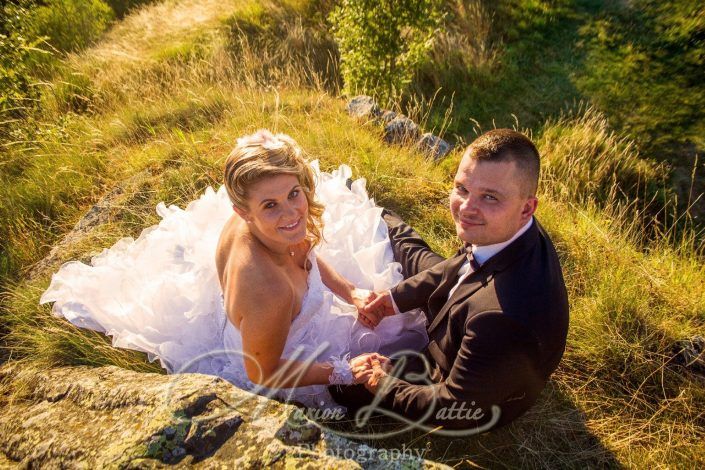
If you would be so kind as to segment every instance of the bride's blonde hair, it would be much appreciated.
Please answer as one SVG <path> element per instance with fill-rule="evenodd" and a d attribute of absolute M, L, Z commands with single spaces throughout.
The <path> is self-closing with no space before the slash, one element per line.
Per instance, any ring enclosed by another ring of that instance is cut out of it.
<path fill-rule="evenodd" d="M 255 133 L 244 137 L 237 140 L 237 144 L 226 159 L 224 175 L 224 183 L 229 197 L 234 206 L 241 209 L 247 209 L 248 189 L 255 183 L 269 177 L 285 174 L 296 176 L 307 200 L 309 213 L 307 221 L 307 237 L 314 246 L 320 242 L 322 235 L 322 214 L 325 207 L 314 199 L 315 187 L 315 176 L 300 147 L 292 138 L 284 134 L 273 135 L 270 131 L 262 129 Z"/>

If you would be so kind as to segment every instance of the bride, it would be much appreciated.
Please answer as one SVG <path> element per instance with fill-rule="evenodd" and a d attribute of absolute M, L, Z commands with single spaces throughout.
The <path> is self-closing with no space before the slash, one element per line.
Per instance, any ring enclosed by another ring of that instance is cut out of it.
<path fill-rule="evenodd" d="M 55 274 L 40 303 L 54 302 L 53 313 L 78 326 L 104 332 L 112 337 L 114 346 L 145 351 L 151 361 L 158 358 L 169 373 L 194 372 L 218 375 L 247 390 L 297 402 L 309 407 L 324 408 L 336 406 L 327 390 L 327 384 L 346 384 L 366 380 L 366 366 L 353 359 L 360 354 L 379 351 L 387 355 L 402 349 L 421 350 L 428 340 L 423 312 L 415 311 L 384 318 L 373 331 L 358 314 L 370 291 L 386 289 L 402 280 L 400 266 L 394 261 L 381 211 L 366 195 L 363 179 L 346 186 L 351 172 L 345 164 L 332 173 L 319 172 L 317 162 L 307 163 L 299 146 L 289 136 L 263 130 L 240 139 L 226 161 L 224 186 L 216 193 L 210 187 L 201 198 L 189 204 L 186 210 L 158 205 L 157 210 L 163 219 L 158 226 L 147 228 L 137 240 L 123 239 L 91 260 L 91 266 L 69 261 Z"/>

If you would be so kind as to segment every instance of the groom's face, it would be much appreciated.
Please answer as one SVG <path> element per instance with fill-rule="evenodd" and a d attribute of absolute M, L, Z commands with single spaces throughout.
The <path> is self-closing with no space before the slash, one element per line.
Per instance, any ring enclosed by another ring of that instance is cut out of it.
<path fill-rule="evenodd" d="M 526 186 L 522 175 L 514 162 L 498 162 L 475 160 L 465 156 L 460 163 L 454 182 L 454 187 L 450 196 L 450 208 L 458 237 L 467 243 L 483 246 L 507 241 L 532 217 L 537 205 L 537 199 L 526 191 Z"/>

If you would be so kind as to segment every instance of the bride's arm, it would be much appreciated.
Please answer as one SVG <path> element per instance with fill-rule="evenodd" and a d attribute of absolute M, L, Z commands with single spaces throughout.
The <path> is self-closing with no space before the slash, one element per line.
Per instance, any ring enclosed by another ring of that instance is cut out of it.
<path fill-rule="evenodd" d="M 339 297 L 348 303 L 355 304 L 355 299 L 354 295 L 355 291 L 355 286 L 337 272 L 327 263 L 319 257 L 317 257 L 317 261 L 322 281 L 329 289 Z"/>
<path fill-rule="evenodd" d="M 252 382 L 270 388 L 286 388 L 328 383 L 334 367 L 328 363 L 316 363 L 305 357 L 295 360 L 283 359 L 282 355 L 290 327 L 294 294 L 288 282 L 260 267 L 249 269 L 246 276 L 236 276 L 230 279 L 246 279 L 247 285 L 231 286 L 226 293 L 226 304 L 229 317 L 233 320 L 232 312 L 241 312 L 240 330 L 242 338 L 244 362 L 246 373 Z"/>

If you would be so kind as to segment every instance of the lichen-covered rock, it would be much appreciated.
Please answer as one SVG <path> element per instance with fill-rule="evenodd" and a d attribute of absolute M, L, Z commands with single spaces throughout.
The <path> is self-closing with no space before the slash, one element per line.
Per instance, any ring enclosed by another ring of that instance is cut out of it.
<path fill-rule="evenodd" d="M 284 424 L 280 427 L 275 436 L 286 444 L 290 445 L 309 444 L 318 442 L 321 436 L 321 429 L 314 423 L 308 419 L 301 410 L 295 409 L 289 416 Z"/>
<path fill-rule="evenodd" d="M 347 110 L 350 115 L 360 120 L 372 120 L 380 117 L 382 113 L 378 105 L 372 97 L 364 95 L 360 95 L 349 101 L 346 107 Z"/>
<path fill-rule="evenodd" d="M 219 378 L 197 374 L 162 375 L 133 372 L 114 367 L 67 367 L 38 371 L 10 362 L 0 368 L 0 464 L 19 467 L 82 468 L 159 468 L 169 465 L 209 468 L 260 468 L 264 466 L 326 468 L 414 468 L 440 465 L 407 456 L 401 461 L 391 461 L 382 449 L 374 449 L 322 430 L 302 414 L 298 408 L 246 392 Z"/>
<path fill-rule="evenodd" d="M 417 142 L 417 146 L 422 152 L 436 160 L 440 160 L 448 154 L 452 148 L 450 144 L 441 138 L 430 133 L 424 133 Z"/>
<path fill-rule="evenodd" d="M 420 133 L 418 125 L 412 119 L 400 114 L 384 126 L 384 141 L 391 144 L 397 144 L 412 142 L 417 140 Z"/>

